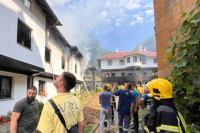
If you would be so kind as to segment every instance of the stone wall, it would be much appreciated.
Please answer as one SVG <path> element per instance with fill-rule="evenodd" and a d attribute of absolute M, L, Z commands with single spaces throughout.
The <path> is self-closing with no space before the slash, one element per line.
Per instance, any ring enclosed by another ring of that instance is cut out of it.
<path fill-rule="evenodd" d="M 158 71 L 158 75 L 160 78 L 164 78 L 169 75 L 170 71 L 168 68 L 168 64 L 169 64 L 166 58 L 165 57 L 166 48 L 169 46 L 168 41 L 169 41 L 171 37 L 175 36 L 175 33 L 173 33 L 182 23 L 185 20 L 181 18 L 179 13 L 185 10 L 191 9 L 191 8 L 196 2 L 196 0 L 154 0 L 154 4 L 155 22 L 155 31 L 156 41 L 157 53 Z"/>

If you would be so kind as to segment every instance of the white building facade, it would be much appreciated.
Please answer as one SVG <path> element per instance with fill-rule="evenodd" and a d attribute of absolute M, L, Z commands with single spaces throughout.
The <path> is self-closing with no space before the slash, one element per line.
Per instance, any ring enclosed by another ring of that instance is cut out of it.
<path fill-rule="evenodd" d="M 73 57 L 77 58 L 75 62 L 77 64 L 76 69 L 81 70 L 81 64 L 83 56 L 78 49 L 73 53 L 71 49 L 73 48 L 66 40 L 60 32 L 56 27 L 62 24 L 60 22 L 45 0 L 10 0 L 6 1 L 4 0 L 0 0 L 0 17 L 1 15 L 0 24 L 0 40 L 1 38 L 0 49 L 0 107 L 4 107 L 0 109 L 0 115 L 6 114 L 10 110 L 12 110 L 15 103 L 26 96 L 27 87 L 33 85 L 38 88 L 37 100 L 44 102 L 57 94 L 55 87 L 53 85 L 53 77 L 60 75 L 63 71 L 67 71 L 71 72 L 75 74 L 80 83 L 83 79 L 80 72 L 78 73 L 71 71 L 70 64 L 75 59 L 71 58 Z"/>
<path fill-rule="evenodd" d="M 130 82 L 140 82 L 140 83 L 149 81 L 154 78 L 157 78 L 157 59 L 156 52 L 142 51 L 138 51 L 132 50 L 134 51 L 126 52 L 115 52 L 98 58 L 98 62 L 101 69 L 101 74 L 102 82 L 105 83 L 113 83 L 117 81 L 121 83 Z"/>

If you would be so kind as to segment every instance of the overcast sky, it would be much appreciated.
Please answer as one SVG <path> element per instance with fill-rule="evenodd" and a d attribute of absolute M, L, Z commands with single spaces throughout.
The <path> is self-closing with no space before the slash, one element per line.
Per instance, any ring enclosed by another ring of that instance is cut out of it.
<path fill-rule="evenodd" d="M 83 41 L 85 42 L 89 39 L 89 35 L 96 38 L 104 48 L 110 50 L 115 51 L 115 46 L 118 45 L 119 47 L 119 51 L 129 51 L 133 49 L 139 42 L 144 42 L 146 38 L 154 33 L 154 21 L 153 0 L 47 0 L 53 10 L 60 20 L 63 26 L 59 28 L 71 45 L 77 45 Z"/>

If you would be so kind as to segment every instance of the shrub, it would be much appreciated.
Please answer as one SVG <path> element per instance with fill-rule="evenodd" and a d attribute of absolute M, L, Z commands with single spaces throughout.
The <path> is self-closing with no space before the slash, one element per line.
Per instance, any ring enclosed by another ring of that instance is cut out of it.
<path fill-rule="evenodd" d="M 173 37 L 169 42 L 171 45 L 168 47 L 165 55 L 169 61 L 169 68 L 171 68 L 171 72 L 168 78 L 172 82 L 174 90 L 175 96 L 174 96 L 177 107 L 184 116 L 186 119 L 187 124 L 191 126 L 188 127 L 192 129 L 188 132 L 195 132 L 196 129 L 200 130 L 200 98 L 199 100 L 200 94 L 200 85 L 197 83 L 193 82 L 197 79 L 199 80 L 200 74 L 200 66 L 199 68 L 200 57 L 200 11 L 199 13 L 200 7 L 200 0 L 197 0 L 196 4 L 190 10 L 182 12 L 181 15 L 182 20 L 185 16 L 186 17 L 183 22 L 181 26 L 181 27 L 176 30 L 176 35 L 178 36 Z"/>
<path fill-rule="evenodd" d="M 0 123 L 7 122 L 9 122 L 11 119 L 12 112 L 10 111 L 8 111 L 7 115 L 3 116 L 5 115 L 1 115 L 0 118 Z"/>
<path fill-rule="evenodd" d="M 38 111 L 40 117 L 44 104 L 45 103 L 40 102 L 38 104 Z"/>

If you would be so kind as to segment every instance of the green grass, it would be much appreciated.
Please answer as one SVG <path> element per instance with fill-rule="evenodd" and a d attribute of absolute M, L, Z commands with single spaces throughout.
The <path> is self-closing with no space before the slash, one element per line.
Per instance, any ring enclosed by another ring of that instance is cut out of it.
<path fill-rule="evenodd" d="M 93 128 L 95 128 L 91 126 L 87 126 L 86 128 L 85 126 L 84 133 L 90 133 L 88 132 L 92 131 Z"/>

